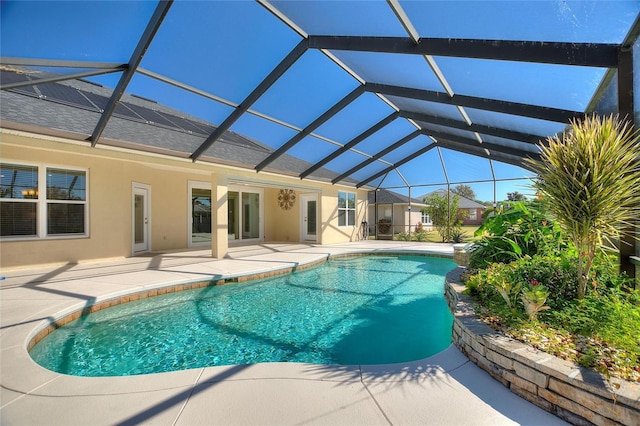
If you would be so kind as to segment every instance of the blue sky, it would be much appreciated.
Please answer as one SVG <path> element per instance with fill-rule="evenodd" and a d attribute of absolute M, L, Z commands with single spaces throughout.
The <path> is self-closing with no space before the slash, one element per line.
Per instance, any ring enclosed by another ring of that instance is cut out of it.
<path fill-rule="evenodd" d="M 301 39 L 299 35 L 261 5 L 250 1 L 196 1 L 176 0 L 139 66 L 209 93 L 233 104 L 239 104 Z M 615 43 L 622 41 L 640 8 L 638 1 L 399 1 L 421 37 L 441 37 Z M 126 63 L 157 3 L 151 1 L 1 1 L 0 22 L 2 56 Z M 434 58 L 454 93 L 553 107 L 584 111 L 606 70 L 595 68 L 444 57 Z M 320 51 L 310 50 L 250 108 L 296 128 L 304 128 L 360 83 Z M 391 36 L 406 37 L 406 33 L 386 1 L 272 1 L 273 5 L 290 18 L 307 34 Z M 406 183 L 416 186 L 411 195 L 425 193 L 448 179 L 453 183 L 492 179 L 490 161 L 444 149 L 431 151 L 386 176 L 372 182 L 408 195 Z M 394 110 L 374 94 L 367 93 L 314 132 L 321 137 L 308 136 L 287 153 L 314 163 L 338 148 L 333 142 L 344 144 Z M 335 56 L 367 81 L 443 91 L 443 87 L 422 57 L 418 56 L 338 51 Z M 219 125 L 231 112 L 233 107 L 190 93 L 137 73 L 127 90 Z M 356 146 L 356 150 L 325 166 L 341 173 L 416 129 L 407 120 L 398 120 Z M 474 123 L 544 135 L 562 131 L 564 124 L 469 109 L 465 112 Z M 247 113 L 230 128 L 277 149 L 295 134 L 295 130 Z M 364 179 L 432 142 L 425 136 L 420 136 L 397 151 L 383 157 L 389 163 L 375 163 L 358 172 L 353 178 Z M 426 112 L 446 118 L 462 119 L 454 106 L 390 98 L 401 108 Z M 497 182 L 497 200 L 505 199 L 507 192 L 529 193 L 526 180 Z M 495 178 L 506 179 L 529 176 L 523 169 L 493 161 Z M 471 184 L 480 200 L 493 200 L 493 183 Z M 112 74 L 90 79 L 113 88 L 120 75 Z M 502 143 L 494 138 L 483 136 L 484 141 Z"/>

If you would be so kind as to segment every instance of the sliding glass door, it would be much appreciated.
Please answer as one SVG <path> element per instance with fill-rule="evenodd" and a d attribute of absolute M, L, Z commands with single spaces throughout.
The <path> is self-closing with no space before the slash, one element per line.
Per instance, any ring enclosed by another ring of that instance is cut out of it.
<path fill-rule="evenodd" d="M 254 241 L 262 239 L 263 231 L 263 192 L 260 188 L 240 187 L 236 187 L 230 186 L 228 194 L 228 237 L 229 241 Z"/>
<path fill-rule="evenodd" d="M 189 247 L 206 246 L 211 246 L 212 212 L 211 184 L 206 182 L 189 182 L 189 233 L 189 242 L 188 240 Z"/>

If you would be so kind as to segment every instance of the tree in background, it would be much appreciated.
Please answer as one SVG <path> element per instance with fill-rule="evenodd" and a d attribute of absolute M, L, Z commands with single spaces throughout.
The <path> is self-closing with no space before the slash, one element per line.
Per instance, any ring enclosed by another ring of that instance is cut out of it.
<path fill-rule="evenodd" d="M 520 193 L 517 191 L 513 192 L 507 193 L 507 200 L 510 201 L 526 201 L 526 199 L 527 199 L 525 195 Z"/>
<path fill-rule="evenodd" d="M 453 240 L 456 235 L 460 235 L 460 231 L 462 223 L 462 218 L 458 210 L 459 200 L 459 195 L 454 193 L 449 196 L 440 194 L 436 192 L 424 198 L 424 203 L 428 206 L 421 210 L 430 215 L 432 222 L 442 239 L 442 242 L 449 242 Z"/>
<path fill-rule="evenodd" d="M 460 184 L 456 186 L 451 190 L 454 193 L 471 200 L 475 200 L 475 194 L 473 190 L 470 186 L 464 184 Z"/>

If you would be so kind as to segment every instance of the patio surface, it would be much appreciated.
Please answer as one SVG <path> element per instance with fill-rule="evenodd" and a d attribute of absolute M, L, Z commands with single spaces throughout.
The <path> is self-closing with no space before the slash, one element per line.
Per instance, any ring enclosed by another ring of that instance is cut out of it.
<path fill-rule="evenodd" d="M 515 395 L 472 363 L 453 346 L 429 358 L 409 363 L 373 366 L 335 366 L 287 363 L 274 363 L 203 368 L 142 376 L 88 378 L 63 375 L 44 369 L 31 360 L 26 348 L 31 336 L 51 319 L 113 296 L 160 287 L 179 282 L 201 281 L 211 276 L 228 277 L 258 273 L 316 261 L 332 255 L 356 251 L 413 250 L 452 255 L 452 245 L 385 241 L 368 241 L 341 245 L 265 244 L 232 247 L 228 259 L 211 259 L 209 250 L 168 253 L 96 262 L 2 271 L 0 286 L 0 423 L 4 425 L 78 425 L 123 424 L 193 425 L 202 424 L 278 425 L 309 424 L 358 425 L 392 424 L 441 425 L 553 425 L 566 423 Z"/>

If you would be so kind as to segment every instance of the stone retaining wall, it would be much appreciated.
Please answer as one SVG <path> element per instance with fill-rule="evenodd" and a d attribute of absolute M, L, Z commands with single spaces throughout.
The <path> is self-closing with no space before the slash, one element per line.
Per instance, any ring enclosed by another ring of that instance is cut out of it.
<path fill-rule="evenodd" d="M 452 341 L 468 358 L 515 393 L 542 408 L 575 425 L 640 425 L 640 383 L 609 379 L 591 370 L 582 368 L 570 362 L 545 353 L 523 343 L 507 337 L 494 330 L 477 318 L 472 299 L 462 293 L 465 287 L 460 283 L 460 276 L 465 268 L 458 268 L 447 275 L 445 289 L 445 297 L 454 316 L 453 334 Z"/>

